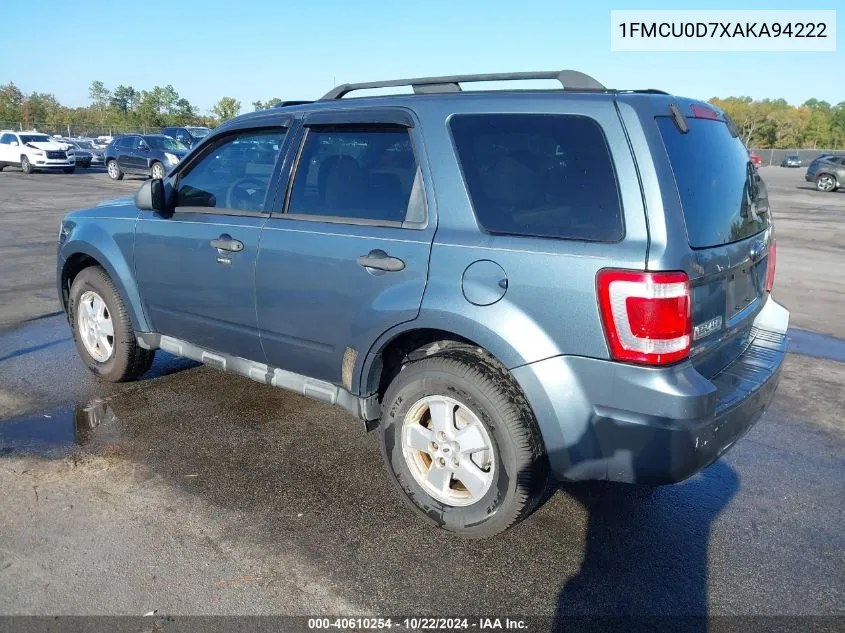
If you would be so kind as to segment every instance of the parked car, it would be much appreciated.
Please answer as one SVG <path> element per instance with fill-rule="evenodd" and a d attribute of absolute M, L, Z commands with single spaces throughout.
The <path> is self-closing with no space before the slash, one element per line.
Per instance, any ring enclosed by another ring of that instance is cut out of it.
<path fill-rule="evenodd" d="M 785 156 L 781 163 L 781 167 L 802 167 L 802 161 L 799 155 L 794 154 Z"/>
<path fill-rule="evenodd" d="M 190 149 L 211 132 L 210 128 L 193 126 L 185 127 L 162 127 L 162 134 L 170 136 L 176 139 Z"/>
<path fill-rule="evenodd" d="M 748 155 L 749 159 L 755 167 L 761 166 L 762 160 L 760 156 L 756 152 L 748 150 Z"/>
<path fill-rule="evenodd" d="M 10 130 L 2 130 L 0 134 L 0 170 L 7 166 L 15 166 L 20 168 L 23 172 L 28 174 L 37 171 L 60 169 L 66 173 L 74 173 L 76 165 L 74 150 L 68 150 L 65 144 L 52 139 L 49 135 L 35 131 L 21 132 Z"/>
<path fill-rule="evenodd" d="M 94 150 L 85 148 L 83 145 L 74 139 L 60 137 L 56 138 L 54 137 L 56 141 L 63 145 L 65 148 L 73 151 L 75 156 L 77 167 L 90 168 L 94 160 Z M 102 165 L 102 153 L 100 153 L 100 162 Z"/>
<path fill-rule="evenodd" d="M 814 160 L 809 165 L 805 176 L 805 180 L 815 183 L 817 190 L 824 192 L 834 192 L 845 183 L 845 156 L 824 155 Z"/>
<path fill-rule="evenodd" d="M 188 152 L 188 148 L 173 138 L 163 135 L 133 135 L 129 134 L 116 138 L 109 144 L 104 153 L 108 175 L 115 180 L 121 180 L 126 173 L 148 175 L 153 178 L 163 178 Z"/>
<path fill-rule="evenodd" d="M 101 147 L 90 139 L 80 138 L 76 139 L 68 139 L 78 148 L 90 152 L 92 155 L 92 165 L 97 166 L 104 166 L 105 162 L 105 146 Z"/>
<path fill-rule="evenodd" d="M 226 122 L 163 179 L 146 181 L 134 197 L 71 213 L 62 220 L 56 279 L 78 352 L 88 367 L 104 381 L 132 380 L 147 371 L 158 348 L 342 407 L 377 430 L 389 476 L 408 504 L 433 525 L 470 537 L 491 536 L 522 520 L 547 498 L 549 474 L 568 481 L 596 479 L 655 484 L 681 481 L 717 459 L 756 423 L 773 397 L 786 351 L 789 313 L 770 296 L 775 274 L 775 232 L 761 182 L 731 121 L 710 104 L 651 91 L 610 91 L 582 72 L 440 77 L 337 86 L 318 102 L 246 114 Z M 567 90 L 455 92 L 460 83 L 557 77 Z M 357 89 L 409 84 L 417 94 L 343 99 Z"/>

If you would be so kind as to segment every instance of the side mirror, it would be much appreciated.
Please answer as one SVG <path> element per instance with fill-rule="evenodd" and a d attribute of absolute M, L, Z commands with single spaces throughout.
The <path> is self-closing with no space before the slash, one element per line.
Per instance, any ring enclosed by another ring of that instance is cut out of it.
<path fill-rule="evenodd" d="M 13 147 L 17 147 L 18 146 L 18 142 L 16 141 L 12 141 L 8 144 Z"/>
<path fill-rule="evenodd" d="M 153 179 L 143 183 L 141 187 L 135 195 L 134 201 L 137 208 L 143 210 L 149 210 L 161 212 L 166 212 L 167 208 L 164 184 L 162 179 Z"/>

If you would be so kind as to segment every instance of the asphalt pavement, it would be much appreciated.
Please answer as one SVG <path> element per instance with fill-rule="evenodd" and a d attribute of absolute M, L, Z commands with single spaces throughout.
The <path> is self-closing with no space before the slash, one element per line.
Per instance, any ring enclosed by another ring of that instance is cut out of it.
<path fill-rule="evenodd" d="M 65 209 L 134 192 L 141 182 L 110 183 L 104 174 L 31 177 L 7 170 L 0 174 L 0 228 L 0 371 L 0 613 L 238 614 L 535 615 L 837 615 L 845 618 L 845 376 L 842 259 L 845 194 L 820 194 L 804 187 L 802 170 L 764 169 L 777 222 L 779 257 L 776 296 L 792 310 L 796 353 L 789 354 L 775 400 L 760 422 L 717 463 L 683 484 L 657 488 L 596 483 L 562 486 L 549 503 L 524 523 L 493 540 L 468 541 L 433 530 L 405 508 L 388 483 L 375 437 L 342 410 L 161 353 L 150 373 L 138 382 L 120 385 L 99 383 L 79 361 L 54 295 L 53 260 L 58 221 Z"/>

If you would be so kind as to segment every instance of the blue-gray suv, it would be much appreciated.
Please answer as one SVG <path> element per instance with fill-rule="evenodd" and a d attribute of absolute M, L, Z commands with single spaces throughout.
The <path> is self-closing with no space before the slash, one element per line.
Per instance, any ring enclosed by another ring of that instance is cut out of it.
<path fill-rule="evenodd" d="M 134 197 L 67 214 L 62 223 L 58 253 L 58 288 L 79 353 L 91 370 L 106 381 L 126 381 L 144 375 L 158 349 L 343 407 L 378 433 L 390 478 L 411 507 L 436 526 L 474 538 L 498 533 L 526 517 L 549 496 L 555 478 L 659 484 L 682 481 L 715 460 L 753 426 L 771 401 L 785 354 L 789 312 L 772 299 L 776 245 L 765 188 L 729 118 L 714 106 L 652 90 L 614 91 L 578 71 L 424 78 L 339 86 L 318 101 L 246 114 L 218 127 L 164 178 L 147 181 Z M 560 79 L 562 90 L 463 91 L 471 81 Z M 415 94 L 344 99 L 349 92 L 410 85 Z"/>

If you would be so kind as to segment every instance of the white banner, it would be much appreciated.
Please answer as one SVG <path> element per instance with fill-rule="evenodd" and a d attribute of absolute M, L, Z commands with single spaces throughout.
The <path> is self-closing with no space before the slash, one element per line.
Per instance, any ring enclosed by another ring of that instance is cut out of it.
<path fill-rule="evenodd" d="M 611 14 L 611 51 L 836 51 L 836 11 L 832 10 L 613 10 Z"/>

